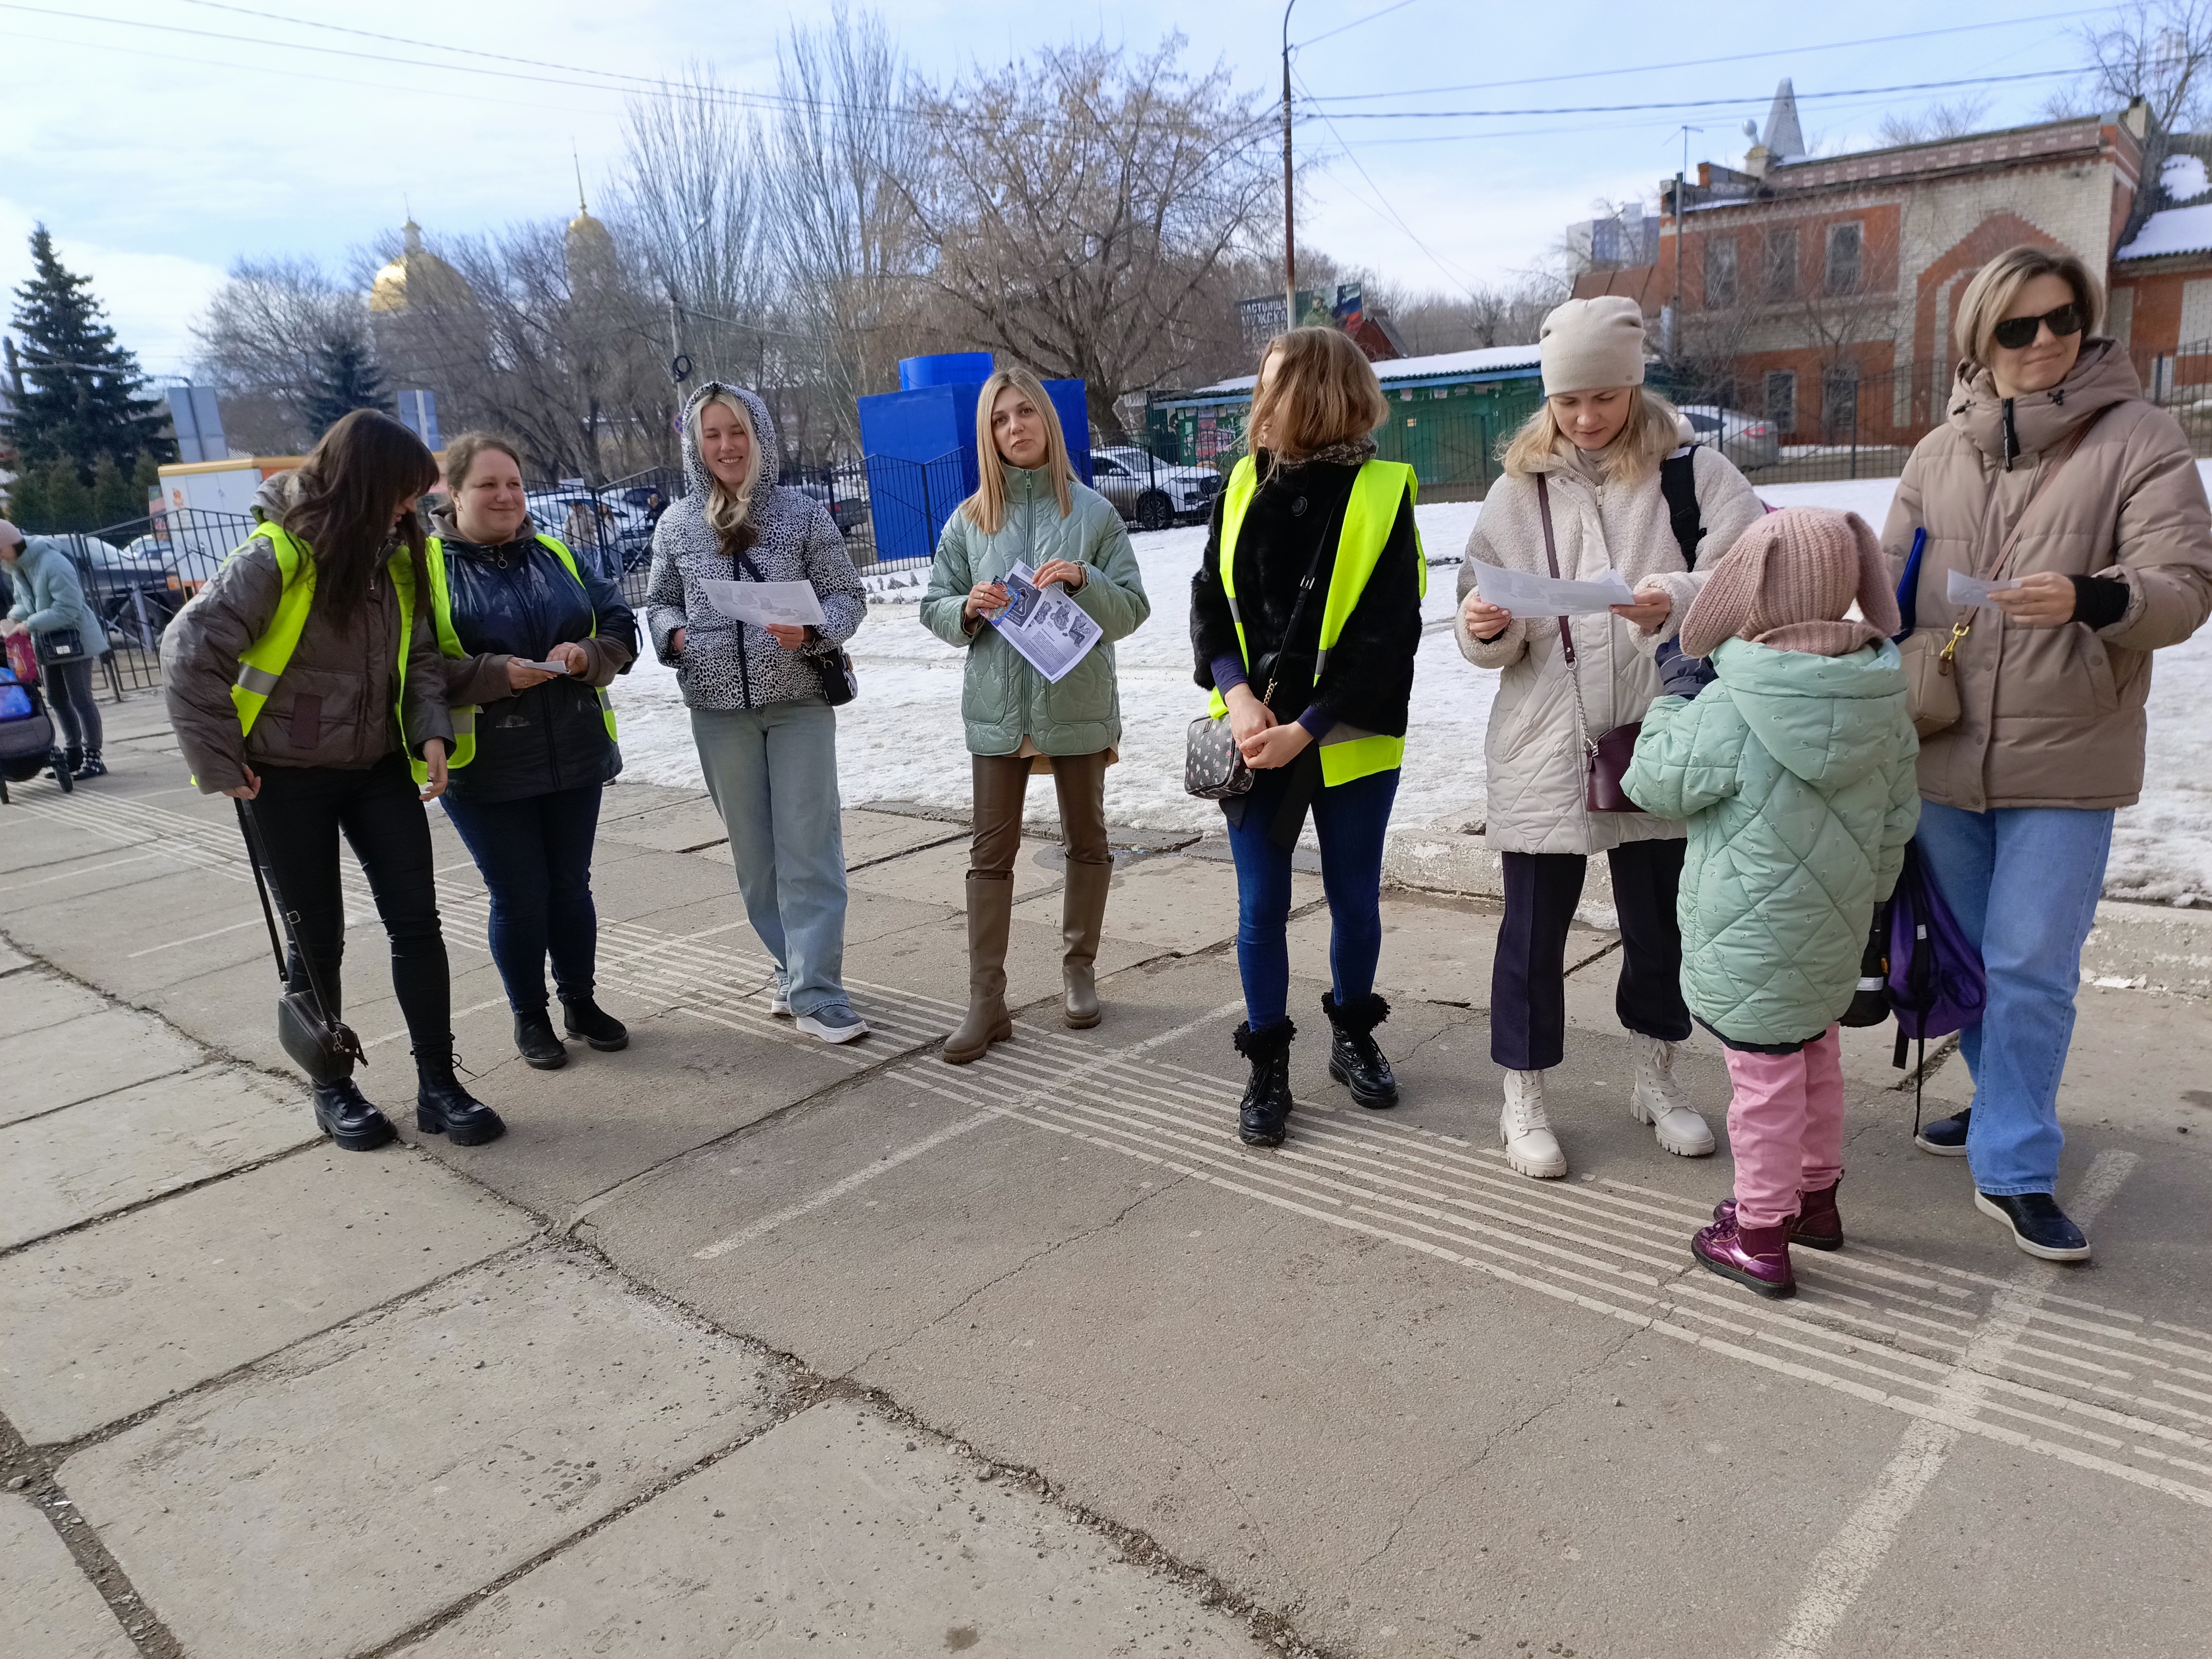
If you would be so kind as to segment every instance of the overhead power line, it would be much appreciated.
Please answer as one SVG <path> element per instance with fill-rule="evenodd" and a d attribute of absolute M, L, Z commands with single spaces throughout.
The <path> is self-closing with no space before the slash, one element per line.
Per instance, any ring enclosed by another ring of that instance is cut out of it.
<path fill-rule="evenodd" d="M 1337 112 L 1334 119 L 1374 121 L 1532 117 L 1737 107 L 1766 102 L 1774 95 L 1770 90 L 1740 96 L 1594 106 L 1384 112 Z M 1796 92 L 1798 103 L 1849 98 L 1861 98 L 2069 76 L 2082 73 L 2077 67 L 2032 72 L 1821 92 Z"/>

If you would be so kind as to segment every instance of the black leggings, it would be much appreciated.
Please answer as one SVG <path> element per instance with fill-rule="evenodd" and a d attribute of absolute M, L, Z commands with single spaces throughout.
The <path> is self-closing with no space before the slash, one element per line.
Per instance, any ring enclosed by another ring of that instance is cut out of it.
<path fill-rule="evenodd" d="M 65 744 L 96 754 L 103 747 L 103 726 L 94 698 L 94 661 L 88 658 L 45 665 L 43 672 L 45 688 L 52 712 L 63 733 Z"/>
<path fill-rule="evenodd" d="M 345 906 L 340 879 L 338 839 L 342 831 L 362 867 L 390 941 L 393 988 L 416 1056 L 442 1064 L 452 1054 L 449 971 L 433 884 L 433 851 L 428 822 L 404 757 L 395 752 L 366 770 L 270 768 L 262 772 L 260 791 L 251 807 L 268 860 L 267 873 L 282 904 L 296 911 L 300 945 L 312 953 L 335 1018 L 342 1003 L 340 966 L 344 941 Z M 289 961 L 289 985 L 295 991 L 310 988 L 307 975 L 295 951 Z"/>

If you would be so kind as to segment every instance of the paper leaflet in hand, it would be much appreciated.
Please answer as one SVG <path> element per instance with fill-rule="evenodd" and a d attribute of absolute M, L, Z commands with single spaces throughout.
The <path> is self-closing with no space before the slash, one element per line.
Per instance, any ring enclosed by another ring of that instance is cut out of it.
<path fill-rule="evenodd" d="M 1613 606 L 1634 604 L 1634 595 L 1618 571 L 1607 570 L 1595 581 L 1558 579 L 1477 562 L 1474 565 L 1478 594 L 1484 601 L 1510 611 L 1516 617 L 1549 617 L 1604 613 Z"/>
<path fill-rule="evenodd" d="M 1018 561 L 1000 580 L 1011 597 L 1008 605 L 989 619 L 1000 635 L 1052 684 L 1064 678 L 1103 636 L 1103 629 L 1058 585 L 1042 589 L 1035 584 L 1035 570 Z"/>
<path fill-rule="evenodd" d="M 2017 578 L 1995 581 L 1988 581 L 1971 577 L 1954 568 L 1947 571 L 1947 599 L 1954 605 L 1968 608 L 1979 607 L 1994 608 L 1990 597 L 1993 593 L 2019 589 L 2022 585 Z"/>
<path fill-rule="evenodd" d="M 804 580 L 767 582 L 707 580 L 700 583 L 714 610 L 723 616 L 759 626 L 825 626 L 827 619 L 811 583 Z"/>
<path fill-rule="evenodd" d="M 538 671 L 561 677 L 569 677 L 570 670 L 565 663 L 550 660 L 543 661 L 529 661 L 518 658 L 514 659 L 522 667 Z"/>

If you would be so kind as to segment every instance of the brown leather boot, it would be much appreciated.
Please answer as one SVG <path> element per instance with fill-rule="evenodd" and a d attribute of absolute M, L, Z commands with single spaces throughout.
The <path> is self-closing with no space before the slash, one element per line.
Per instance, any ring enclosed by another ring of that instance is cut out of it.
<path fill-rule="evenodd" d="M 1111 864 L 1068 863 L 1063 896 L 1063 936 L 1064 1018 L 1069 1028 L 1085 1029 L 1097 1025 L 1103 1017 L 1096 987 L 1095 965 L 1113 867 Z"/>
<path fill-rule="evenodd" d="M 1010 1040 L 1014 1031 L 1005 999 L 1005 961 L 1010 927 L 1013 884 L 1011 876 L 981 876 L 971 872 L 966 880 L 967 915 L 969 965 L 969 1006 L 961 1024 L 947 1039 L 940 1052 L 943 1060 L 963 1066 L 981 1057 L 992 1043 Z"/>

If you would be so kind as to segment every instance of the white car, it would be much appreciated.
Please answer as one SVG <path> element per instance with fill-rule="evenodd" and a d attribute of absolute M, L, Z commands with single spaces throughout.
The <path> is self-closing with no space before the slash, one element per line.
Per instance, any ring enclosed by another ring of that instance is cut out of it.
<path fill-rule="evenodd" d="M 1738 467 L 1746 469 L 1778 465 L 1781 459 L 1780 434 L 1768 419 L 1717 405 L 1690 405 L 1680 410 L 1697 434 L 1698 442 L 1717 447 Z"/>
<path fill-rule="evenodd" d="M 1170 464 L 1133 446 L 1091 450 L 1093 487 L 1108 499 L 1124 520 L 1146 531 L 1164 530 L 1176 523 L 1206 519 L 1223 483 L 1221 473 L 1209 468 Z"/>

